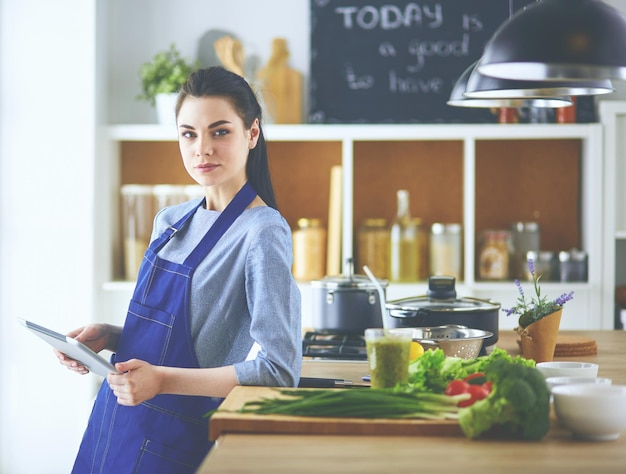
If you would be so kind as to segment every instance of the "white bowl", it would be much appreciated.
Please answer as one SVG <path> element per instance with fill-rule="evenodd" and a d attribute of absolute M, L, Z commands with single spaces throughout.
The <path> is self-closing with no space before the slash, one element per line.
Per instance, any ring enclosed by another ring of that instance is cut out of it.
<path fill-rule="evenodd" d="M 608 378 L 588 377 L 549 377 L 545 380 L 551 391 L 555 387 L 561 385 L 584 384 L 588 383 L 591 384 L 603 384 L 610 385 L 612 384 L 612 380 Z"/>
<path fill-rule="evenodd" d="M 584 377 L 593 378 L 597 377 L 598 369 L 599 365 L 592 363 L 568 361 L 553 361 L 551 362 L 542 362 L 536 364 L 536 368 L 541 371 L 545 378 L 566 376 L 573 377 Z"/>
<path fill-rule="evenodd" d="M 619 438 L 621 432 L 626 431 L 626 385 L 590 384 L 558 385 L 552 389 L 555 413 L 561 426 L 571 431 L 576 438 L 591 440 L 613 440 Z"/>

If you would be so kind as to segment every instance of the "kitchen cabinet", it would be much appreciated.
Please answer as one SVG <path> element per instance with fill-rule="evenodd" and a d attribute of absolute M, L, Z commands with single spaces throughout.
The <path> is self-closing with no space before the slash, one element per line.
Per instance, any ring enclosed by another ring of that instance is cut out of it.
<path fill-rule="evenodd" d="M 567 304 L 561 327 L 570 329 L 613 328 L 613 312 L 604 302 L 603 243 L 604 173 L 602 124 L 503 125 L 499 124 L 464 125 L 432 124 L 267 125 L 264 129 L 268 143 L 271 170 L 280 210 L 293 229 L 299 217 L 318 217 L 327 225 L 331 167 L 342 165 L 342 227 L 341 250 L 344 258 L 355 255 L 355 230 L 365 217 L 383 217 L 390 221 L 396 213 L 396 189 L 408 189 L 411 197 L 411 213 L 428 225 L 437 222 L 460 222 L 463 226 L 464 271 L 462 280 L 456 284 L 458 295 L 493 299 L 508 307 L 514 304 L 518 292 L 512 282 L 484 282 L 476 279 L 476 237 L 487 228 L 506 228 L 514 221 L 538 220 L 541 226 L 542 248 L 555 251 L 579 248 L 588 252 L 588 281 L 572 283 L 542 283 L 542 292 L 552 299 L 572 289 L 575 293 L 574 301 Z M 110 313 L 122 318 L 134 283 L 121 281 L 122 263 L 119 224 L 119 186 L 130 182 L 184 184 L 190 182 L 179 159 L 175 130 L 157 125 L 112 125 L 103 129 L 102 150 L 109 158 L 101 189 L 110 204 L 103 212 L 97 248 L 102 254 L 100 317 L 110 320 Z M 391 285 L 387 289 L 388 300 L 426 293 L 426 281 Z M 303 295 L 303 325 L 311 327 L 311 298 L 309 285 L 305 282 L 300 285 Z M 500 323 L 503 328 L 513 328 L 516 322 L 503 314 Z"/>

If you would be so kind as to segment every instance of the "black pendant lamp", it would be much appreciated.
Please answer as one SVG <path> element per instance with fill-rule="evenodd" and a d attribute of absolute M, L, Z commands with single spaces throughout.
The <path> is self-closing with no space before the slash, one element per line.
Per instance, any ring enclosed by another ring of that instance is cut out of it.
<path fill-rule="evenodd" d="M 512 98 L 551 98 L 563 96 L 575 96 L 598 95 L 612 93 L 614 89 L 610 80 L 606 79 L 591 81 L 526 81 L 506 79 L 492 77 L 481 74 L 479 70 L 480 62 L 478 62 L 478 67 L 474 68 L 469 77 L 464 95 L 466 98 L 483 99 Z"/>
<path fill-rule="evenodd" d="M 569 97 L 528 97 L 528 96 L 489 98 L 471 98 L 466 96 L 466 92 L 468 88 L 468 81 L 471 75 L 475 70 L 477 62 L 475 62 L 466 69 L 456 82 L 453 88 L 449 99 L 447 105 L 459 107 L 494 108 L 521 108 L 526 107 L 549 108 L 558 108 L 570 106 L 573 104 Z"/>
<path fill-rule="evenodd" d="M 539 81 L 578 81 L 613 78 L 626 79 L 626 16 L 616 9 L 600 0 L 541 0 L 517 12 L 499 28 L 488 42 L 478 68 L 481 74 L 505 79 Z"/>

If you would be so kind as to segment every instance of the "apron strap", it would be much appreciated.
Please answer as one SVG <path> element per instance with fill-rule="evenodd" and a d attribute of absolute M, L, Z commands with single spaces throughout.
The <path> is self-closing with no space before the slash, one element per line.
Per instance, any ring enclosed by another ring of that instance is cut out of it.
<path fill-rule="evenodd" d="M 183 264 L 195 268 L 201 262 L 231 225 L 253 200 L 257 194 L 250 184 L 247 182 L 219 216 L 200 242 L 192 252 L 186 259 Z"/>
<path fill-rule="evenodd" d="M 164 245 L 172 238 L 174 234 L 184 227 L 185 224 L 192 216 L 197 210 L 200 207 L 204 205 L 206 199 L 203 199 L 200 204 L 192 209 L 174 224 L 168 227 L 160 236 L 153 240 L 149 247 L 155 254 L 159 252 Z"/>

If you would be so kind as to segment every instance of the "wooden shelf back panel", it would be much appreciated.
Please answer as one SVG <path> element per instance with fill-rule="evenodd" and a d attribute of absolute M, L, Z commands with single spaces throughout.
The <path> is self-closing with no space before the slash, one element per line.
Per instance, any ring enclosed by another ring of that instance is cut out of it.
<path fill-rule="evenodd" d="M 163 141 L 154 142 L 146 141 L 120 142 L 121 169 L 120 184 L 193 184 L 194 182 L 189 176 L 184 167 L 177 142 Z"/>
<path fill-rule="evenodd" d="M 312 217 L 321 219 L 323 226 L 327 228 L 328 219 L 331 167 L 342 164 L 342 147 L 341 142 L 331 142 L 315 141 L 313 142 L 268 142 L 268 150 L 270 171 L 278 205 L 281 213 L 292 228 L 296 227 L 298 219 L 302 217 Z"/>
<path fill-rule="evenodd" d="M 371 142 L 355 142 L 354 163 L 354 227 L 358 227 L 364 218 L 373 217 L 384 217 L 390 222 L 395 217 L 397 209 L 396 190 L 405 189 L 410 192 L 410 208 L 412 216 L 421 218 L 425 227 L 435 222 L 463 222 L 463 145 L 461 141 L 401 141 Z"/>
<path fill-rule="evenodd" d="M 476 147 L 476 231 L 478 236 L 484 229 L 508 229 L 513 221 L 537 221 L 540 226 L 542 250 L 557 251 L 580 247 L 581 243 L 581 197 L 580 193 L 581 167 L 581 142 L 577 139 L 557 140 L 495 140 L 477 141 Z"/>

